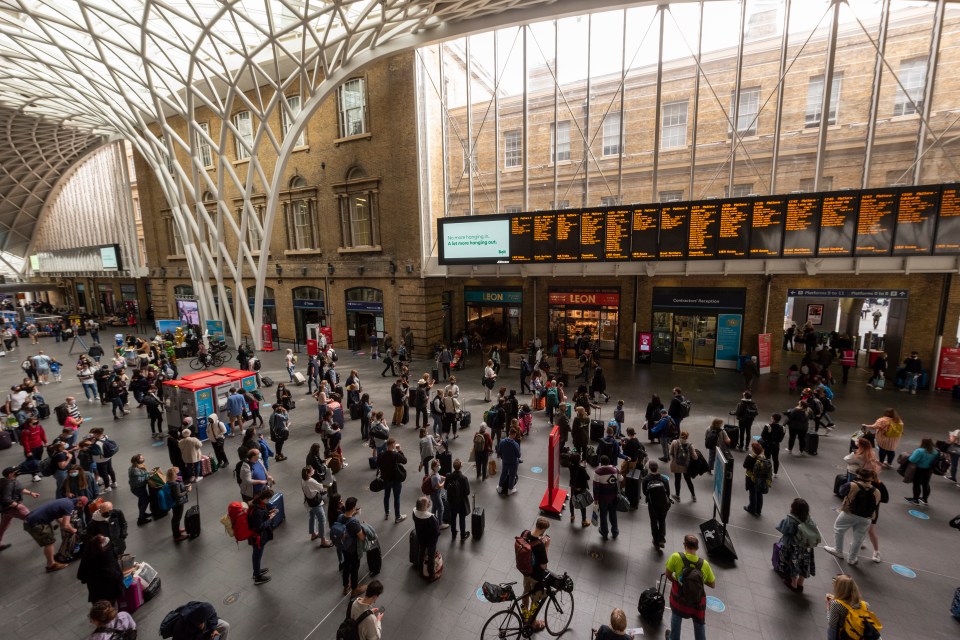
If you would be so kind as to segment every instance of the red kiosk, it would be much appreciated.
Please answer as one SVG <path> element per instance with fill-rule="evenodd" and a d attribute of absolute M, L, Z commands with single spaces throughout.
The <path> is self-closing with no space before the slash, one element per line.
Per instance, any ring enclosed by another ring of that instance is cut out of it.
<path fill-rule="evenodd" d="M 562 513 L 567 494 L 566 490 L 561 489 L 559 477 L 560 471 L 560 434 L 558 426 L 554 426 L 550 433 L 548 443 L 548 469 L 547 488 L 540 505 L 540 511 L 550 514 L 557 515 Z"/>

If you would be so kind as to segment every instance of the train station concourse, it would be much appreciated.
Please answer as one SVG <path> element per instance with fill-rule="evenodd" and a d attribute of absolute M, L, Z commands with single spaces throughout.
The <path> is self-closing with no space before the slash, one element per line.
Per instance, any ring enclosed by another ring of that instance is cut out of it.
<path fill-rule="evenodd" d="M 883 638 L 955 638 L 960 628 L 960 483 L 960 79 L 960 1 L 939 0 L 3 0 L 0 5 L 0 380 L 9 389 L 0 413 L 0 569 L 0 606 L 5 638 L 120 638 L 97 627 L 136 623 L 139 637 L 155 637 L 166 614 L 193 600 L 212 604 L 225 638 L 333 639 L 350 606 L 378 609 L 359 624 L 359 638 L 589 637 L 604 624 L 640 638 L 879 638 L 855 629 L 871 611 Z M 251 497 L 237 454 L 271 449 L 268 473 L 284 517 L 261 547 L 234 538 L 228 505 Z M 111 502 L 129 525 L 107 529 L 125 550 L 87 535 L 88 508 L 73 554 L 64 554 L 70 517 L 45 530 L 28 516 L 51 500 L 83 494 Z M 330 548 L 333 493 L 359 501 L 370 553 Z M 570 581 L 522 576 L 517 538 L 540 518 L 548 518 L 547 570 Z M 417 540 L 452 499 L 467 523 L 439 531 L 440 578 L 424 580 Z M 693 606 L 680 601 L 683 537 L 692 535 L 715 580 Z M 530 618 L 482 587 L 527 579 L 545 598 Z M 157 517 L 147 522 L 127 476 L 135 453 L 161 478 L 143 491 Z M 303 466 L 313 453 L 325 459 L 323 510 L 307 504 Z M 391 506 L 397 455 L 368 426 L 377 411 L 407 460 L 400 498 Z M 218 442 L 215 414 L 234 429 L 258 427 L 263 444 L 235 433 Z M 189 486 L 179 507 L 158 504 L 170 465 L 172 493 Z M 418 482 L 435 452 L 448 486 Z M 193 456 L 230 463 L 194 479 Z M 657 544 L 655 505 L 667 504 L 665 545 Z M 212 616 L 199 635 L 179 627 L 173 638 L 215 637 Z M 668 568 L 662 621 L 652 594 Z M 613 454 L 620 480 L 611 482 L 599 453 Z M 59 456 L 45 447 L 60 435 L 72 441 Z M 571 488 L 570 456 L 586 464 Z M 469 499 L 451 466 L 457 459 L 469 484 Z M 103 429 L 112 445 L 85 445 Z M 646 448 L 638 458 L 628 427 Z"/>

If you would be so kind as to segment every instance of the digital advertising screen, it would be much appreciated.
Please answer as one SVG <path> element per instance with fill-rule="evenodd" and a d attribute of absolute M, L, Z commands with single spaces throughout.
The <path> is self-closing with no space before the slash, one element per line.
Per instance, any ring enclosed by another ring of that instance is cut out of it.
<path fill-rule="evenodd" d="M 506 217 L 499 217 L 494 219 L 487 218 L 480 221 L 449 219 L 440 219 L 438 245 L 439 259 L 441 263 L 462 263 L 505 262 L 510 259 L 510 219 Z"/>

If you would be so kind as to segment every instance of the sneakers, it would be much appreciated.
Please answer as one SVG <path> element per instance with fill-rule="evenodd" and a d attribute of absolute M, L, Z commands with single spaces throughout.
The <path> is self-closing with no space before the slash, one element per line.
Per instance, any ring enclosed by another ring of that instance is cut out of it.
<path fill-rule="evenodd" d="M 471 537 L 471 533 L 469 532 L 465 532 L 461 534 L 461 540 L 464 541 Z"/>
<path fill-rule="evenodd" d="M 673 498 L 675 502 L 679 503 L 681 500 L 680 496 L 678 495 L 674 495 Z"/>
<path fill-rule="evenodd" d="M 691 497 L 691 501 L 693 502 L 697 502 L 697 498 L 695 494 L 694 493 Z"/>
<path fill-rule="evenodd" d="M 272 578 L 268 575 L 262 573 L 254 579 L 254 585 L 261 585 L 266 583 L 270 581 Z"/>
<path fill-rule="evenodd" d="M 879 551 L 874 551 L 872 558 L 873 563 L 880 563 L 881 561 L 881 555 Z"/>
<path fill-rule="evenodd" d="M 42 477 L 38 474 L 33 474 L 32 479 L 33 482 L 38 482 L 42 481 Z"/>
<path fill-rule="evenodd" d="M 824 546 L 824 551 L 834 556 L 839 557 L 844 557 L 841 551 L 834 547 L 828 546 Z"/>
<path fill-rule="evenodd" d="M 916 395 L 916 389 L 911 389 L 910 391 L 911 395 Z"/>
<path fill-rule="evenodd" d="M 395 519 L 395 523 L 399 523 L 402 522 L 407 519 L 407 516 L 408 515 L 404 514 L 399 516 Z"/>
<path fill-rule="evenodd" d="M 519 492 L 518 491 L 516 488 L 511 488 L 513 489 L 509 489 L 507 493 L 509 495 L 513 495 Z"/>
<path fill-rule="evenodd" d="M 923 506 L 927 506 L 928 504 L 927 500 L 923 499 L 919 499 L 919 504 Z"/>
<path fill-rule="evenodd" d="M 850 566 L 856 566 L 858 563 L 858 559 L 847 559 L 847 564 Z"/>
<path fill-rule="evenodd" d="M 914 499 L 910 497 L 904 497 L 905 501 L 911 504 L 915 505 L 919 505 L 920 501 L 916 499 Z"/>
<path fill-rule="evenodd" d="M 101 493 L 107 493 L 112 491 L 112 489 L 110 486 L 106 486 L 101 489 Z"/>
<path fill-rule="evenodd" d="M 53 564 L 46 567 L 46 572 L 51 573 L 63 569 L 69 565 L 61 563 L 55 562 Z"/>
<path fill-rule="evenodd" d="M 450 528 L 450 525 L 445 523 L 442 523 L 440 527 L 441 530 L 445 530 Z"/>
<path fill-rule="evenodd" d="M 6 549 L 11 547 L 11 544 L 9 543 L 5 543 L 7 544 L 0 544 L 0 551 L 2 551 Z"/>

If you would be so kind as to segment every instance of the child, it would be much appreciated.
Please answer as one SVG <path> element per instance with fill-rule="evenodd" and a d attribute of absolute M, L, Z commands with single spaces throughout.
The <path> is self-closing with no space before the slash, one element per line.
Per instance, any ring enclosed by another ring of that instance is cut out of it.
<path fill-rule="evenodd" d="M 529 436 L 532 425 L 532 413 L 528 405 L 525 404 L 520 406 L 518 415 L 522 436 Z"/>
<path fill-rule="evenodd" d="M 621 435 L 622 425 L 625 420 L 624 404 L 624 400 L 619 400 L 616 408 L 613 413 L 613 418 L 616 423 L 616 437 L 620 439 Z"/>
<path fill-rule="evenodd" d="M 57 361 L 51 361 L 49 366 L 51 374 L 53 375 L 54 379 L 57 383 L 61 383 L 62 379 L 61 370 L 62 364 Z"/>
<path fill-rule="evenodd" d="M 796 364 L 793 364 L 789 367 L 787 381 L 788 379 L 789 391 L 794 394 L 797 391 L 800 374 L 799 369 Z"/>

